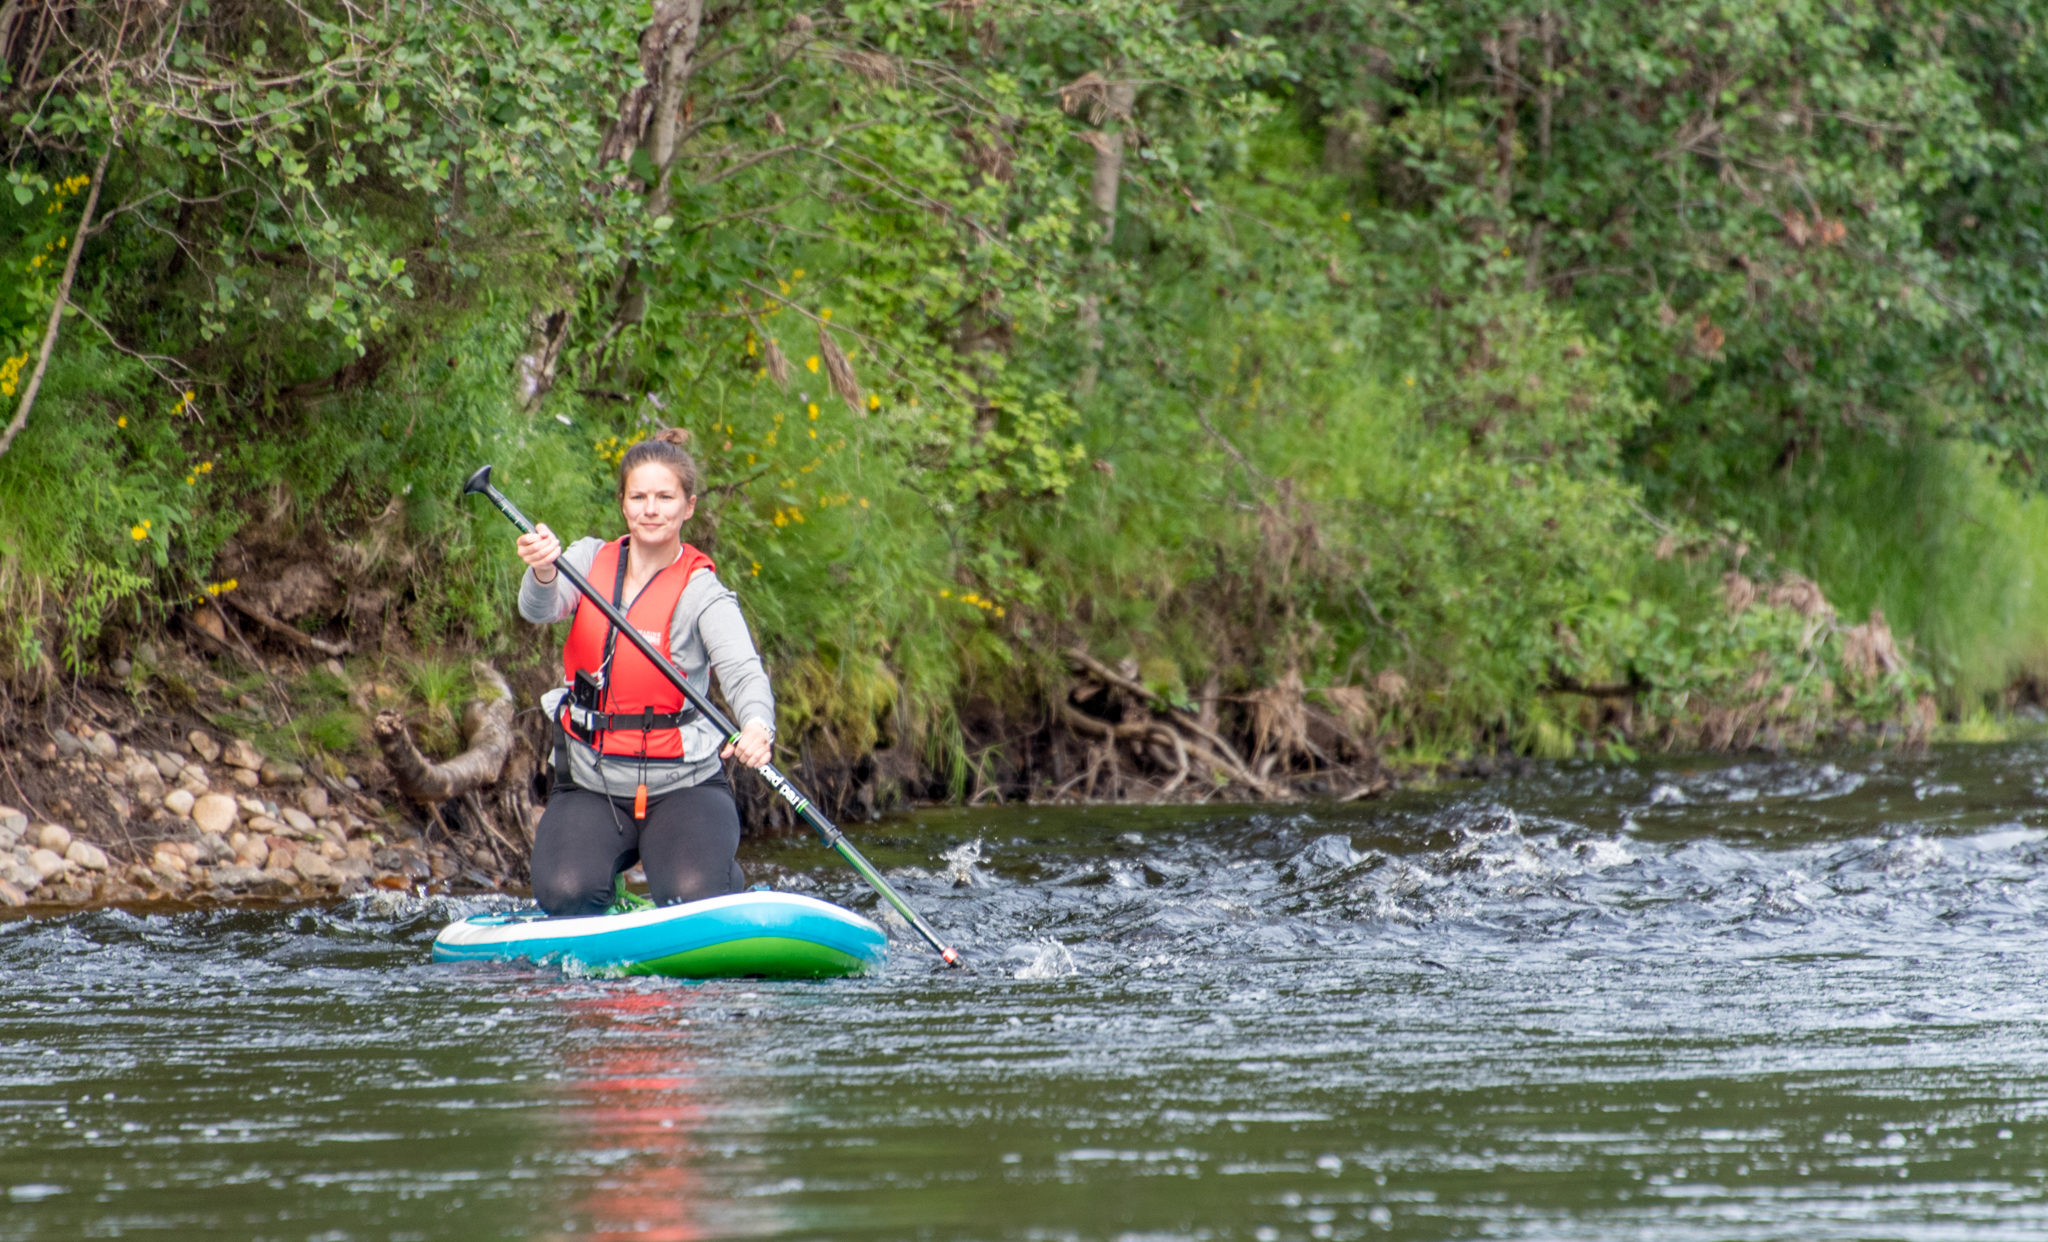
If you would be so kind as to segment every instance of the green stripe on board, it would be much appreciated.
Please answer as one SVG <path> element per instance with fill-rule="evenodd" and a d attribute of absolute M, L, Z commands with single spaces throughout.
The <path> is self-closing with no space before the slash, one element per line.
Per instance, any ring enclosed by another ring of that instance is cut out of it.
<path fill-rule="evenodd" d="M 838 977 L 863 973 L 869 965 L 864 959 L 811 941 L 782 937 L 760 936 L 713 945 L 626 966 L 626 974 L 698 979 L 749 977 L 784 979 Z"/>

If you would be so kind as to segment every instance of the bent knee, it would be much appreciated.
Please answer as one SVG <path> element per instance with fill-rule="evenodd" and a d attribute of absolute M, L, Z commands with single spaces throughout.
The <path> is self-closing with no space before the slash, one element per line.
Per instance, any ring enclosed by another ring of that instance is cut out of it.
<path fill-rule="evenodd" d="M 590 876 L 570 873 L 533 876 L 533 895 L 537 905 L 550 916 L 575 916 L 601 913 L 609 907 L 613 895 L 611 877 L 597 880 Z"/>

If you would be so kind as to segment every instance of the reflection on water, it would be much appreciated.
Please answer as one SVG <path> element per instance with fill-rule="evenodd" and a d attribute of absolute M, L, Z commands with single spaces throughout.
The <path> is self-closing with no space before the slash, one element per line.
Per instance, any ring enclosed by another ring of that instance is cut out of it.
<path fill-rule="evenodd" d="M 709 1113 L 692 1030 L 697 1015 L 720 998 L 688 985 L 664 985 L 649 981 L 631 989 L 620 987 L 563 994 L 562 1074 L 555 1096 L 550 1142 L 575 1151 L 591 1172 L 586 1187 L 555 1212 L 561 1226 L 548 1237 L 675 1242 L 773 1232 L 775 1222 L 757 1212 L 740 1213 L 721 1203 L 718 1191 L 708 1190 L 696 1168 L 703 1154 L 694 1135 Z M 741 992 L 741 999 L 758 999 L 758 993 Z"/>
<path fill-rule="evenodd" d="M 2048 1234 L 2048 784 L 2048 750 L 2009 745 L 1902 756 L 1554 768 L 1510 784 L 1461 786 L 1347 807 L 946 811 L 868 828 L 862 842 L 981 968 L 962 978 L 904 940 L 879 978 L 808 984 L 583 979 L 552 970 L 431 966 L 425 948 L 439 925 L 482 904 L 381 896 L 319 910 L 165 915 L 98 913 L 0 927 L 0 1240 L 121 1236 L 272 1239 L 709 1238 L 755 1235 L 827 1238 L 2006 1238 Z M 827 855 L 791 842 L 749 851 L 749 872 L 872 911 L 873 903 Z"/>

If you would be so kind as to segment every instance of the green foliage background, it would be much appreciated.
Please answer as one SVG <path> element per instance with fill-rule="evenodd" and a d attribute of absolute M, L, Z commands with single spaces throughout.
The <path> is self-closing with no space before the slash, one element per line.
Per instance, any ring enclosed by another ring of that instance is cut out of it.
<path fill-rule="evenodd" d="M 32 366 L 91 169 L 115 145 L 44 391 L 0 469 L 0 586 L 17 684 L 101 665 L 124 627 L 148 626 L 206 596 L 227 549 L 325 557 L 351 596 L 378 591 L 410 640 L 537 658 L 547 640 L 509 624 L 516 565 L 506 530 L 453 495 L 477 463 L 563 533 L 611 532 L 610 462 L 661 424 L 691 429 L 709 487 L 701 529 L 774 659 L 788 731 L 845 752 L 904 745 L 964 780 L 975 714 L 1033 719 L 1077 642 L 1184 701 L 1300 680 L 1410 755 L 1801 741 L 1834 724 L 1916 718 L 1924 694 L 1967 716 L 2048 666 L 2042 503 L 2032 487 L 2044 435 L 2041 15 L 2026 5 L 1674 5 L 1013 3 L 456 3 L 105 4 L 52 35 L 26 13 L 4 31 L 11 195 L 0 195 L 0 381 L 10 399 Z M 643 50 L 687 10 L 702 20 L 670 150 L 622 118 L 661 83 Z M 1840 662 L 1873 607 L 1908 647 L 1905 666 L 1864 677 Z M 1814 614 L 1768 592 L 1789 573 L 1816 579 L 1837 611 Z M 1121 147 L 1114 215 L 1100 216 L 1102 149 Z M 1726 573 L 1761 581 L 1759 603 L 1731 611 Z"/>

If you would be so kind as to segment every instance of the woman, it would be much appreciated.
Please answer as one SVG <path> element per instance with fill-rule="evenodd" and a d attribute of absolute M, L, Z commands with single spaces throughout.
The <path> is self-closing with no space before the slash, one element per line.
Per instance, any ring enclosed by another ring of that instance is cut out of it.
<path fill-rule="evenodd" d="M 540 625 L 574 618 L 564 652 L 564 686 L 543 696 L 542 707 L 560 727 L 554 787 L 537 830 L 531 869 L 535 901 L 551 915 L 600 914 L 614 901 L 615 877 L 640 860 L 659 905 L 737 892 L 745 885 L 735 857 L 741 827 L 721 759 L 734 756 L 754 768 L 770 761 L 775 710 L 770 685 L 733 593 L 717 580 L 711 559 L 681 539 L 682 526 L 696 510 L 698 474 L 679 428 L 629 447 L 620 464 L 619 497 L 628 534 L 618 540 L 581 539 L 565 551 L 545 524 L 518 539 L 518 554 L 529 567 L 520 589 L 521 616 Z M 689 705 L 682 694 L 558 573 L 558 557 L 580 571 L 693 683 L 708 692 L 712 668 L 743 732 L 730 745 Z"/>

